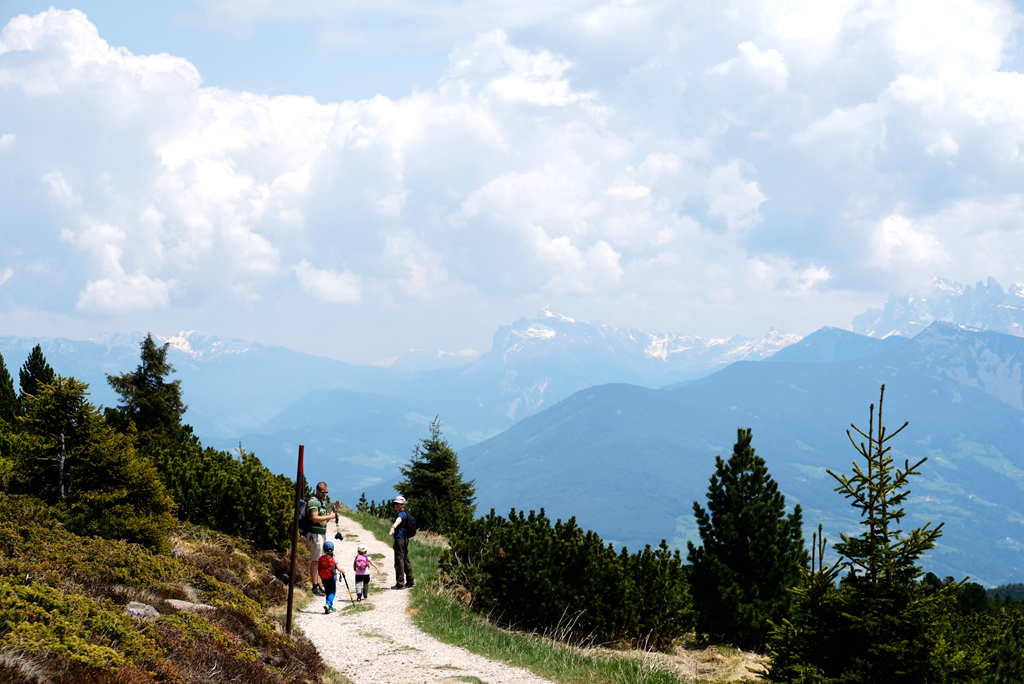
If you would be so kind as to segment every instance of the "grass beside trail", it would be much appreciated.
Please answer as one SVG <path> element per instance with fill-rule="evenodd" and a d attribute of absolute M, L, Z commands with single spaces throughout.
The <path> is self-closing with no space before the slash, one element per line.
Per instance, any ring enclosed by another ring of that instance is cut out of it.
<path fill-rule="evenodd" d="M 427 533 L 416 536 L 409 547 L 416 585 L 411 591 L 410 606 L 415 624 L 425 632 L 443 642 L 461 647 L 488 658 L 526 669 L 541 677 L 565 684 L 680 684 L 683 680 L 665 669 L 656 657 L 636 652 L 617 652 L 605 649 L 575 647 L 534 634 L 510 632 L 493 626 L 468 608 L 459 604 L 441 585 L 438 569 L 438 561 L 444 541 Z M 388 532 L 391 520 L 380 520 L 368 514 L 347 511 L 343 514 L 359 523 L 381 541 L 391 542 Z"/>

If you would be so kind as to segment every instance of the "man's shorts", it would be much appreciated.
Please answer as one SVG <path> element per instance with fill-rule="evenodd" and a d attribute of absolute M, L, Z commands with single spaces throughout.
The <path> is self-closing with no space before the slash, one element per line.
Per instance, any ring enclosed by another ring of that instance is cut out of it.
<path fill-rule="evenodd" d="M 326 535 L 310 533 L 306 535 L 305 540 L 307 546 L 312 556 L 312 561 L 318 561 L 323 554 L 323 546 L 326 540 Z"/>

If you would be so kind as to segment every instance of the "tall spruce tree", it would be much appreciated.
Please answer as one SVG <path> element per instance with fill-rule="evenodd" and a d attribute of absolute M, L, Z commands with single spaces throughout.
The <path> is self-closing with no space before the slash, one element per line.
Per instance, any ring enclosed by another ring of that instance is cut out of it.
<path fill-rule="evenodd" d="M 441 439 L 439 423 L 436 418 L 429 425 L 431 437 L 422 441 L 413 451 L 413 456 L 409 465 L 400 467 L 400 471 L 405 479 L 393 487 L 409 500 L 407 508 L 413 513 L 420 527 L 442 534 L 448 534 L 465 526 L 475 515 L 475 484 L 463 481 L 459 468 L 457 455 L 445 439 Z"/>
<path fill-rule="evenodd" d="M 168 382 L 164 379 L 175 370 L 167 360 L 167 354 L 170 344 L 157 345 L 150 333 L 141 344 L 141 363 L 134 372 L 115 376 L 107 375 L 107 381 L 120 397 L 121 405 L 115 409 L 107 409 L 106 418 L 121 431 L 125 431 L 130 420 L 135 423 L 141 447 L 154 446 L 158 448 L 168 448 L 182 436 L 181 418 L 187 407 L 182 403 L 180 380 Z"/>
<path fill-rule="evenodd" d="M 827 471 L 840 484 L 836 488 L 862 515 L 863 534 L 853 537 L 842 534 L 842 541 L 834 545 L 841 558 L 834 565 L 822 562 L 826 542 L 820 535 L 815 541 L 815 556 L 798 591 L 792 619 L 776 623 L 769 643 L 773 658 L 768 680 L 777 682 L 926 684 L 930 683 L 980 681 L 986 667 L 980 645 L 958 638 L 953 622 L 957 612 L 956 595 L 960 585 L 952 581 L 936 587 L 917 581 L 923 572 L 917 562 L 941 535 L 942 523 L 933 529 L 930 523 L 905 533 L 898 527 L 906 514 L 903 506 L 909 495 L 908 480 L 927 459 L 897 467 L 886 444 L 908 425 L 888 434 L 881 420 L 885 388 L 882 384 L 875 429 L 875 407 L 872 403 L 867 433 L 851 423 L 852 429 L 866 441 L 857 441 L 848 429 L 847 434 L 865 463 L 854 462 L 852 477 Z M 845 571 L 838 585 L 834 581 Z"/>
<path fill-rule="evenodd" d="M 688 541 L 688 560 L 692 565 L 691 590 L 698 613 L 697 631 L 719 641 L 728 642 L 745 649 L 757 649 L 763 645 L 769 630 L 769 620 L 780 620 L 788 616 L 792 601 L 791 588 L 798 584 L 807 557 L 801 526 L 801 509 L 798 504 L 792 513 L 786 513 L 785 500 L 764 461 L 751 446 L 752 430 L 740 428 L 732 456 L 726 461 L 716 455 L 716 472 L 710 478 L 707 512 L 695 501 L 694 510 L 702 542 L 701 548 Z"/>
<path fill-rule="evenodd" d="M 38 343 L 31 351 L 29 356 L 19 371 L 20 388 L 21 392 L 19 400 L 23 403 L 26 396 L 33 396 L 37 393 L 39 386 L 51 383 L 55 377 L 55 372 L 48 364 L 42 351 L 41 347 Z"/>
<path fill-rule="evenodd" d="M 0 418 L 12 424 L 18 412 L 18 397 L 15 390 L 12 377 L 5 364 L 2 355 L 0 355 Z"/>

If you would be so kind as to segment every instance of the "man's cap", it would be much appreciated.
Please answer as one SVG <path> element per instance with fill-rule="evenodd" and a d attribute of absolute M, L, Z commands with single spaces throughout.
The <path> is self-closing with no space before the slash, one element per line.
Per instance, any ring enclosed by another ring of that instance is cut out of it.
<path fill-rule="evenodd" d="M 394 499 L 394 503 L 399 504 L 403 504 L 403 506 L 406 502 L 406 498 L 400 495 Z"/>
<path fill-rule="evenodd" d="M 334 546 L 333 542 L 327 541 L 323 543 L 323 547 L 324 551 L 332 551 L 334 550 Z"/>

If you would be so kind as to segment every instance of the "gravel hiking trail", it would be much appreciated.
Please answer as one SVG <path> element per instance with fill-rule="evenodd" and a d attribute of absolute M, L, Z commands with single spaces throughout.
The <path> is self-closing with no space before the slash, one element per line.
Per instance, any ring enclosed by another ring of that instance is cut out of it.
<path fill-rule="evenodd" d="M 415 684 L 433 682 L 456 684 L 471 682 L 486 684 L 553 684 L 526 670 L 490 660 L 461 648 L 445 644 L 422 632 L 413 623 L 408 611 L 409 590 L 392 590 L 394 568 L 392 546 L 377 540 L 359 524 L 343 516 L 337 526 L 329 524 L 327 538 L 335 542 L 335 554 L 339 567 L 345 569 L 350 589 L 355 593 L 353 562 L 359 544 L 365 544 L 371 556 L 382 553 L 385 558 L 374 558 L 382 573 L 378 574 L 371 569 L 371 592 L 369 598 L 353 605 L 340 575 L 334 606 L 337 612 L 329 615 L 324 614 L 324 598 L 318 597 L 295 613 L 295 623 L 313 642 L 327 664 L 356 684 Z M 341 531 L 345 538 L 341 541 L 334 540 L 335 531 Z"/>

